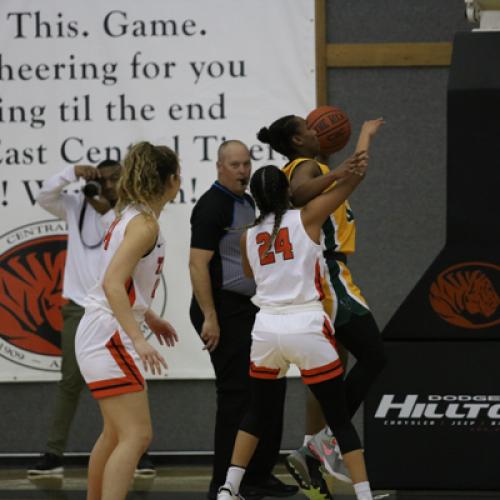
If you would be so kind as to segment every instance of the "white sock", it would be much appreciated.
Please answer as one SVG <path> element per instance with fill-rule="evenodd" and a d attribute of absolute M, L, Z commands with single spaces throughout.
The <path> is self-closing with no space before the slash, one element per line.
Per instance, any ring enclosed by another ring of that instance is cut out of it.
<path fill-rule="evenodd" d="M 308 442 L 311 440 L 312 436 L 313 435 L 306 435 L 308 434 L 304 435 L 303 446 L 307 446 Z"/>
<path fill-rule="evenodd" d="M 354 492 L 355 490 L 357 500 L 373 500 L 373 498 L 371 492 L 370 485 L 368 481 L 358 483 L 354 484 Z"/>
<path fill-rule="evenodd" d="M 246 469 L 238 466 L 231 465 L 229 468 L 227 473 L 225 485 L 229 485 L 231 490 L 233 494 L 237 494 L 239 491 L 241 482 L 245 473 Z"/>

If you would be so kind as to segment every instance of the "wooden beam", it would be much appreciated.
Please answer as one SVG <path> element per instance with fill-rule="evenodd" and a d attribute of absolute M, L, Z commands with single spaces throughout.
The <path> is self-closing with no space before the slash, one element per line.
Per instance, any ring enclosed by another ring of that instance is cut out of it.
<path fill-rule="evenodd" d="M 327 44 L 326 49 L 327 66 L 331 68 L 364 67 L 393 67 L 416 66 L 449 66 L 451 61 L 452 44 L 447 42 L 439 43 L 385 43 L 363 44 Z"/>
<path fill-rule="evenodd" d="M 327 78 L 326 39 L 326 25 L 325 16 L 326 9 L 325 0 L 315 0 L 315 23 L 316 45 L 316 101 L 318 106 L 323 105 L 327 103 Z"/>

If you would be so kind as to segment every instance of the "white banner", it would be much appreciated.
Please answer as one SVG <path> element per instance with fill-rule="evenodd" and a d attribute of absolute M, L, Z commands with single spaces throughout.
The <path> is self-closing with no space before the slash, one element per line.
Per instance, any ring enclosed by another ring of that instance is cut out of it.
<path fill-rule="evenodd" d="M 65 224 L 52 218 L 34 202 L 42 181 L 68 165 L 78 163 L 96 164 L 107 158 L 122 160 L 130 144 L 143 140 L 176 148 L 181 160 L 183 185 L 178 197 L 162 215 L 161 223 L 167 246 L 163 293 L 159 294 L 154 307 L 176 326 L 181 340 L 175 348 L 164 353 L 169 364 L 168 378 L 206 378 L 214 376 L 208 356 L 189 321 L 190 285 L 188 263 L 190 236 L 189 217 L 194 203 L 216 178 L 215 160 L 218 145 L 225 139 L 236 138 L 250 145 L 254 168 L 267 163 L 284 163 L 256 139 L 256 131 L 284 114 L 306 115 L 315 105 L 315 41 L 314 0 L 117 0 L 76 2 L 72 0 L 1 0 L 0 13 L 0 380 L 56 380 L 59 375 L 60 300 L 61 276 L 64 259 Z"/>

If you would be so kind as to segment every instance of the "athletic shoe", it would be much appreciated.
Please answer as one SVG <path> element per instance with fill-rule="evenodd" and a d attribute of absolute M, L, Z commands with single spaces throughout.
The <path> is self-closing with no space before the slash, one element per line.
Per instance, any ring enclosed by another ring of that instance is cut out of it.
<path fill-rule="evenodd" d="M 233 493 L 229 485 L 224 485 L 219 488 L 217 496 L 217 500 L 244 500 L 244 499 L 241 495 Z"/>
<path fill-rule="evenodd" d="M 328 434 L 325 428 L 311 438 L 307 445 L 310 452 L 321 462 L 328 473 L 339 480 L 351 484 L 352 482 L 349 473 L 342 459 L 339 447 L 334 436 Z"/>
<path fill-rule="evenodd" d="M 308 465 L 305 457 L 312 457 L 311 453 L 306 446 L 302 446 L 302 447 L 294 451 L 287 456 L 285 460 L 285 465 L 287 469 L 292 476 L 303 489 L 311 486 L 311 478 Z"/>
<path fill-rule="evenodd" d="M 294 485 L 285 484 L 275 476 L 271 474 L 265 480 L 261 480 L 256 482 L 250 481 L 244 479 L 241 485 L 240 490 L 247 500 L 268 497 L 285 497 L 294 496 L 298 491 L 298 487 Z"/>
<path fill-rule="evenodd" d="M 262 500 L 264 497 L 264 495 L 256 493 L 250 489 L 246 488 L 244 484 L 241 484 L 239 493 L 240 497 L 244 497 L 245 500 Z M 207 500 L 217 500 L 217 491 L 210 489 L 209 490 L 206 496 Z"/>
<path fill-rule="evenodd" d="M 48 452 L 41 456 L 40 460 L 31 468 L 27 470 L 28 477 L 29 476 L 58 477 L 62 477 L 64 473 L 64 469 L 62 465 L 62 457 Z"/>
<path fill-rule="evenodd" d="M 288 455 L 285 460 L 285 466 L 289 472 L 299 485 L 303 494 L 311 500 L 328 500 L 333 498 L 330 493 L 321 473 L 320 468 L 321 463 L 314 457 L 306 446 L 304 446 Z"/>
<path fill-rule="evenodd" d="M 141 457 L 134 473 L 134 478 L 151 478 L 156 476 L 156 469 L 154 465 L 151 460 L 150 456 L 146 453 Z"/>

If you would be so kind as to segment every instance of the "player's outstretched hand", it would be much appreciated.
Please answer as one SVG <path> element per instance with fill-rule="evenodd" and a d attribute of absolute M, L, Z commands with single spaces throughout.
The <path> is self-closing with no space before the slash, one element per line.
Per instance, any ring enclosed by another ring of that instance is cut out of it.
<path fill-rule="evenodd" d="M 369 137 L 373 137 L 378 131 L 380 127 L 384 124 L 385 124 L 385 120 L 381 117 L 379 118 L 365 121 L 362 126 L 362 132 L 366 133 Z"/>
<path fill-rule="evenodd" d="M 159 318 L 147 324 L 151 330 L 156 336 L 158 340 L 161 345 L 165 345 L 169 347 L 174 347 L 175 343 L 179 341 L 177 333 L 175 329 L 169 322 L 163 319 Z"/>
<path fill-rule="evenodd" d="M 365 175 L 368 164 L 368 155 L 366 151 L 360 151 L 355 153 L 342 162 L 340 166 L 336 168 L 334 172 L 335 172 L 337 179 L 341 179 L 347 177 L 351 175 Z"/>
<path fill-rule="evenodd" d="M 364 176 L 366 173 L 368 167 L 368 163 L 369 157 L 367 151 L 360 151 L 356 153 L 351 157 L 350 170 L 351 174 L 355 175 Z"/>
<path fill-rule="evenodd" d="M 158 374 L 159 376 L 162 372 L 162 369 L 167 369 L 167 364 L 165 360 L 155 348 L 149 344 L 145 338 L 141 336 L 138 339 L 134 340 L 134 347 L 142 362 L 146 372 L 151 371 L 152 375 Z"/>

